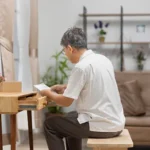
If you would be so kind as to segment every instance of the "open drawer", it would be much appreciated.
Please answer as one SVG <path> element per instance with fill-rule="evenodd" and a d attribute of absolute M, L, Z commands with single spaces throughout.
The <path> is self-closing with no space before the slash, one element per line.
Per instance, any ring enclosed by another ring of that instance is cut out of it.
<path fill-rule="evenodd" d="M 39 94 L 35 94 L 35 95 L 24 97 L 19 98 L 18 105 L 18 109 L 21 110 L 39 110 L 45 107 L 47 104 L 46 96 L 41 97 Z"/>
<path fill-rule="evenodd" d="M 11 93 L 7 92 L 0 92 L 0 113 L 7 114 L 12 113 L 16 113 L 21 110 L 38 110 L 44 108 L 47 104 L 47 100 L 45 96 L 43 97 L 38 94 L 35 92 L 29 92 L 25 93 L 21 92 L 14 93 L 16 92 Z"/>

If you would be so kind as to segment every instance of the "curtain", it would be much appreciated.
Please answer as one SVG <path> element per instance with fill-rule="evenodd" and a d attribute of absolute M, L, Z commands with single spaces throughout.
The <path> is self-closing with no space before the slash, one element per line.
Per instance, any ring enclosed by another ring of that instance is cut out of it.
<path fill-rule="evenodd" d="M 38 56 L 38 0 L 31 0 L 30 3 L 30 15 L 31 13 L 30 18 L 30 36 L 29 51 L 31 67 L 32 77 L 33 85 L 38 84 L 40 79 L 39 74 Z M 42 110 L 40 111 L 36 111 L 34 112 L 35 124 L 36 128 L 42 128 L 43 123 Z"/>
<path fill-rule="evenodd" d="M 5 76 L 5 77 L 8 81 L 10 80 L 14 80 L 14 75 L 13 56 L 12 51 L 13 51 L 12 47 L 13 41 L 13 33 L 14 15 L 14 5 L 15 0 L 0 0 L 0 51 L 1 51 L 0 55 L 1 60 L 0 67 L 2 72 L 2 63 L 3 65 L 3 72 Z M 7 115 L 3 115 L 2 120 L 3 123 L 2 126 L 3 135 L 9 135 L 10 130 L 9 129 L 9 122 L 8 124 L 9 116 Z M 3 144 L 8 144 L 9 139 L 6 139 L 6 142 L 3 138 Z"/>
<path fill-rule="evenodd" d="M 29 91 L 33 91 L 32 82 L 32 78 L 30 61 L 29 54 L 29 46 L 30 28 L 30 0 L 20 1 L 21 0 L 16 0 L 16 20 L 17 32 L 19 55 L 19 61 L 18 76 L 18 80 L 22 82 L 22 91 L 26 92 Z M 28 130 L 27 117 L 26 111 L 21 111 L 23 112 L 18 113 L 17 117 L 18 123 L 18 128 L 22 130 Z M 35 125 L 34 124 L 34 120 L 33 121 L 33 129 Z M 34 119 L 34 116 L 33 118 Z"/>
<path fill-rule="evenodd" d="M 19 50 L 19 80 L 22 81 L 23 89 L 23 91 L 32 91 L 33 89 L 33 85 L 39 83 L 39 78 L 38 59 L 38 1 L 36 0 L 28 0 L 24 1 L 16 0 L 17 12 L 17 17 L 16 21 L 17 25 L 17 30 Z M 42 118 L 42 110 L 40 111 L 35 111 L 32 113 L 33 117 L 33 128 L 42 128 L 43 121 Z M 19 112 L 20 117 L 18 117 L 18 125 L 19 129 L 26 129 L 27 127 L 26 119 L 26 115 L 24 112 L 20 113 Z M 24 122 L 24 126 L 21 126 L 22 122 Z"/>

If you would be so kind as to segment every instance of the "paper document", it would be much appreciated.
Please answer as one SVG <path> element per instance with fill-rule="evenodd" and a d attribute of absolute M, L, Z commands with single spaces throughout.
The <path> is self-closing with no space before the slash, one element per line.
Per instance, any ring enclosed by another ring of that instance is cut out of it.
<path fill-rule="evenodd" d="M 43 83 L 39 84 L 33 86 L 40 91 L 47 89 L 50 89 L 50 87 L 49 87 Z"/>

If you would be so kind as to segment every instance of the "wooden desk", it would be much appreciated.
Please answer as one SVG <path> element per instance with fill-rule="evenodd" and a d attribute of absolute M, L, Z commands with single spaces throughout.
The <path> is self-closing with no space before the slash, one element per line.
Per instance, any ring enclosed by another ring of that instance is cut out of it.
<path fill-rule="evenodd" d="M 45 107 L 47 103 L 46 97 L 42 97 L 35 92 L 21 93 L 23 92 L 11 92 L 13 93 L 7 92 L 0 92 L 0 150 L 3 150 L 2 135 L 1 115 L 2 114 L 10 114 L 11 134 L 11 150 L 16 150 L 16 116 L 18 112 L 23 110 L 27 110 L 28 128 L 29 140 L 30 150 L 33 150 L 33 140 L 32 123 L 32 110 L 39 110 Z"/>

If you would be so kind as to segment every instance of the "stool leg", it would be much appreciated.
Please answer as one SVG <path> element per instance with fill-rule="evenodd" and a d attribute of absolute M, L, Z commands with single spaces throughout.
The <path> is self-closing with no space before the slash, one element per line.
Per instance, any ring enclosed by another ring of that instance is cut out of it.
<path fill-rule="evenodd" d="M 30 150 L 33 150 L 33 137 L 32 124 L 32 112 L 31 111 L 27 111 L 28 123 L 28 130 L 29 140 Z"/>
<path fill-rule="evenodd" d="M 3 150 L 3 146 L 2 135 L 2 124 L 1 113 L 0 116 L 0 149 Z"/>
<path fill-rule="evenodd" d="M 11 116 L 10 114 L 11 128 L 11 150 L 16 150 L 16 114 L 12 114 Z"/>

